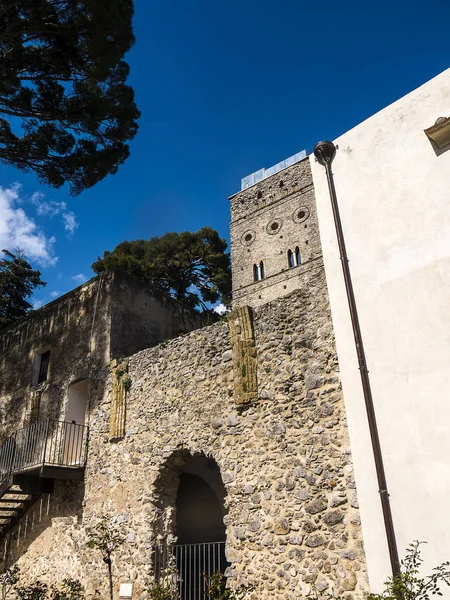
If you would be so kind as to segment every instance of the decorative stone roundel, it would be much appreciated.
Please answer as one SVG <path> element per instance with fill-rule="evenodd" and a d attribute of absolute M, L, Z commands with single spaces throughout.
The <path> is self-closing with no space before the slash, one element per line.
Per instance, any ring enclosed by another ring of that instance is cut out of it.
<path fill-rule="evenodd" d="M 282 225 L 282 219 L 276 218 L 269 222 L 266 228 L 267 233 L 271 235 L 277 234 L 281 229 Z"/>
<path fill-rule="evenodd" d="M 297 223 L 301 223 L 307 219 L 310 215 L 309 209 L 306 207 L 297 207 L 292 216 L 293 220 Z"/>
<path fill-rule="evenodd" d="M 254 241 L 256 236 L 255 231 L 251 230 L 247 230 L 241 237 L 241 241 L 242 245 L 247 246 L 251 245 Z"/>

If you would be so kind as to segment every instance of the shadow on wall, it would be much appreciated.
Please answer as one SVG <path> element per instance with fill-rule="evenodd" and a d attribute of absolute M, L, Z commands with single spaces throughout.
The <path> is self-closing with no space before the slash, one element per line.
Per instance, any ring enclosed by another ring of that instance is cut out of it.
<path fill-rule="evenodd" d="M 7 536 L 4 552 L 0 556 L 0 568 L 2 572 L 18 561 L 30 548 L 35 541 L 50 527 L 67 529 L 71 528 L 82 521 L 83 510 L 82 506 L 85 490 L 84 482 L 68 481 L 56 481 L 54 494 L 43 494 L 21 520 Z M 65 552 L 63 548 L 54 548 L 58 555 Z M 73 553 L 73 549 L 67 548 L 67 553 Z"/>
<path fill-rule="evenodd" d="M 158 540 L 167 540 L 177 535 L 177 544 L 184 544 L 225 541 L 225 526 L 223 520 L 226 513 L 224 502 L 226 495 L 226 490 L 222 480 L 219 467 L 215 461 L 202 454 L 193 455 L 187 450 L 180 450 L 173 453 L 163 466 L 155 483 L 157 511 L 158 517 L 153 531 Z"/>

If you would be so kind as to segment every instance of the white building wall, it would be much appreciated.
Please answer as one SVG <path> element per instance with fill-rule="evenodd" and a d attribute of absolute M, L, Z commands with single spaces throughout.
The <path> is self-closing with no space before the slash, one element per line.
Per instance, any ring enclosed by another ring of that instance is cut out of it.
<path fill-rule="evenodd" d="M 335 182 L 365 347 L 399 551 L 402 557 L 409 543 L 416 539 L 428 541 L 423 551 L 426 573 L 441 561 L 450 559 L 450 151 L 436 155 L 424 131 L 440 117 L 450 117 L 450 69 L 335 140 L 339 147 L 333 166 Z M 362 390 L 324 168 L 312 158 L 311 163 L 317 202 L 318 217 L 352 447 L 370 581 L 373 591 L 379 591 L 390 572 L 389 560 Z"/>

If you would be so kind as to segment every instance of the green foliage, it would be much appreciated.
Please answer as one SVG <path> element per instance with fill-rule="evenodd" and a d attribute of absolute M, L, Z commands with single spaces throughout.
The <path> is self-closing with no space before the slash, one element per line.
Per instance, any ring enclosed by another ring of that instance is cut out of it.
<path fill-rule="evenodd" d="M 218 301 L 228 303 L 231 290 L 231 280 L 230 257 L 226 251 L 227 245 L 225 240 L 219 237 L 218 232 L 209 227 L 204 227 L 197 232 L 167 233 L 159 237 L 153 237 L 148 240 L 123 241 L 112 252 L 107 251 L 92 264 L 92 268 L 96 274 L 115 268 L 120 268 L 149 283 L 155 288 L 173 296 L 173 297 L 194 308 L 200 305 L 205 310 L 205 303 L 214 303 Z"/>
<path fill-rule="evenodd" d="M 18 566 L 13 566 L 4 573 L 0 575 L 0 588 L 1 600 L 6 600 L 12 597 L 16 600 L 85 600 L 84 588 L 78 580 L 69 578 L 63 580 L 61 584 L 49 586 L 39 580 L 27 585 L 20 585 L 20 571 Z"/>
<path fill-rule="evenodd" d="M 121 383 L 126 392 L 128 392 L 130 389 L 132 384 L 132 380 L 130 376 L 131 375 L 125 374 L 121 379 Z"/>
<path fill-rule="evenodd" d="M 149 600 L 178 600 L 179 596 L 176 590 L 172 586 L 163 584 L 156 584 L 144 590 L 147 592 Z"/>
<path fill-rule="evenodd" d="M 32 294 L 35 289 L 47 285 L 41 279 L 41 273 L 31 267 L 23 253 L 19 250 L 12 252 L 4 249 L 2 251 L 6 258 L 0 259 L 0 328 L 7 325 L 15 320 L 24 316 L 32 309 L 32 305 L 27 300 Z"/>
<path fill-rule="evenodd" d="M 0 586 L 1 600 L 6 600 L 11 589 L 18 583 L 19 579 L 19 570 L 18 566 L 13 566 L 0 575 Z"/>
<path fill-rule="evenodd" d="M 51 598 L 51 600 L 84 600 L 85 596 L 85 592 L 83 587 L 80 581 L 68 578 L 63 580 L 61 584 L 57 588 L 53 588 Z"/>
<path fill-rule="evenodd" d="M 87 529 L 88 540 L 86 544 L 89 549 L 97 549 L 101 552 L 103 560 L 106 564 L 111 564 L 111 555 L 118 547 L 124 543 L 124 538 L 121 532 L 106 518 L 102 518 L 96 526 Z"/>
<path fill-rule="evenodd" d="M 0 161 L 25 171 L 34 171 L 42 183 L 57 187 L 67 181 L 74 196 L 92 186 L 110 173 L 114 173 L 129 155 L 128 141 L 136 135 L 139 112 L 135 104 L 133 89 L 126 84 L 130 68 L 123 58 L 134 42 L 132 19 L 134 8 L 133 0 L 18 0 L 13 2 L 2 2 L 0 9 L 0 114 Z"/>
<path fill-rule="evenodd" d="M 423 560 L 420 553 L 420 545 L 425 542 L 414 541 L 409 546 L 406 552 L 406 557 L 401 562 L 399 576 L 391 577 L 385 582 L 383 593 L 379 594 L 369 594 L 367 600 L 428 600 L 434 596 L 444 596 L 440 589 L 443 584 L 450 586 L 450 563 L 447 561 L 434 568 L 432 574 L 424 577 L 419 574 L 419 570 Z M 313 595 L 306 598 L 305 600 L 341 600 L 341 598 L 335 596 L 329 592 L 320 592 L 313 588 Z"/>
<path fill-rule="evenodd" d="M 41 582 L 38 580 L 31 584 L 15 588 L 15 592 L 19 600 L 44 600 L 47 598 L 48 588 L 47 584 Z"/>
<path fill-rule="evenodd" d="M 367 600 L 427 600 L 432 596 L 442 596 L 443 594 L 439 588 L 444 584 L 450 587 L 450 563 L 447 561 L 434 568 L 432 574 L 425 577 L 423 577 L 418 573 L 423 560 L 420 553 L 420 545 L 424 542 L 414 541 L 408 548 L 405 559 L 401 561 L 401 572 L 399 576 L 390 578 L 386 581 L 384 591 L 380 594 L 371 594 Z"/>
<path fill-rule="evenodd" d="M 204 579 L 205 577 L 206 587 L 205 596 L 207 596 L 209 600 L 242 600 L 246 595 L 246 594 L 252 590 L 252 586 L 241 586 L 236 590 L 231 589 L 226 587 L 226 578 L 224 574 L 220 572 L 216 572 L 209 576 L 205 573 L 203 573 Z"/>
<path fill-rule="evenodd" d="M 113 600 L 113 586 L 112 563 L 112 554 L 119 546 L 123 544 L 125 540 L 122 534 L 112 522 L 104 517 L 100 521 L 96 526 L 87 529 L 88 539 L 86 544 L 88 548 L 100 550 L 103 561 L 108 566 L 108 574 L 109 594 L 110 600 Z"/>

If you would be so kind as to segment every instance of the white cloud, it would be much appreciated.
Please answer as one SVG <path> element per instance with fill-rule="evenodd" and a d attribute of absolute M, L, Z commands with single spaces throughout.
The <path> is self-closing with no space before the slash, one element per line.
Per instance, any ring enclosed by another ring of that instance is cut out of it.
<path fill-rule="evenodd" d="M 14 250 L 19 247 L 30 260 L 34 260 L 41 265 L 45 266 L 54 265 L 58 259 L 54 254 L 53 246 L 55 241 L 55 237 L 47 237 L 44 232 L 40 229 L 32 218 L 27 215 L 23 209 L 17 206 L 22 203 L 20 196 L 20 185 L 16 184 L 6 188 L 0 187 L 0 249 L 5 248 L 9 250 Z"/>
<path fill-rule="evenodd" d="M 33 309 L 36 310 L 40 308 L 43 304 L 44 303 L 40 300 L 36 300 L 32 302 Z"/>
<path fill-rule="evenodd" d="M 72 281 L 73 279 L 76 283 L 80 284 L 84 283 L 87 279 L 87 277 L 83 274 L 80 273 L 80 274 L 72 276 Z"/>
<path fill-rule="evenodd" d="M 213 307 L 213 311 L 220 315 L 224 315 L 228 310 L 226 306 L 222 303 L 221 303 L 216 306 Z"/>
<path fill-rule="evenodd" d="M 50 295 L 53 299 L 54 298 L 58 297 L 61 293 L 62 292 L 56 291 L 52 291 L 51 293 L 50 291 Z"/>
<path fill-rule="evenodd" d="M 62 215 L 65 230 L 68 231 L 69 234 L 73 234 L 75 230 L 79 225 L 73 212 L 64 212 Z"/>
<path fill-rule="evenodd" d="M 46 201 L 43 193 L 35 192 L 31 197 L 31 202 L 37 207 L 36 211 L 39 216 L 46 216 L 50 218 L 57 216 L 61 216 L 65 229 L 71 236 L 79 225 L 76 219 L 76 215 L 71 211 L 67 209 L 67 205 L 64 201 L 59 202 L 53 201 Z"/>

